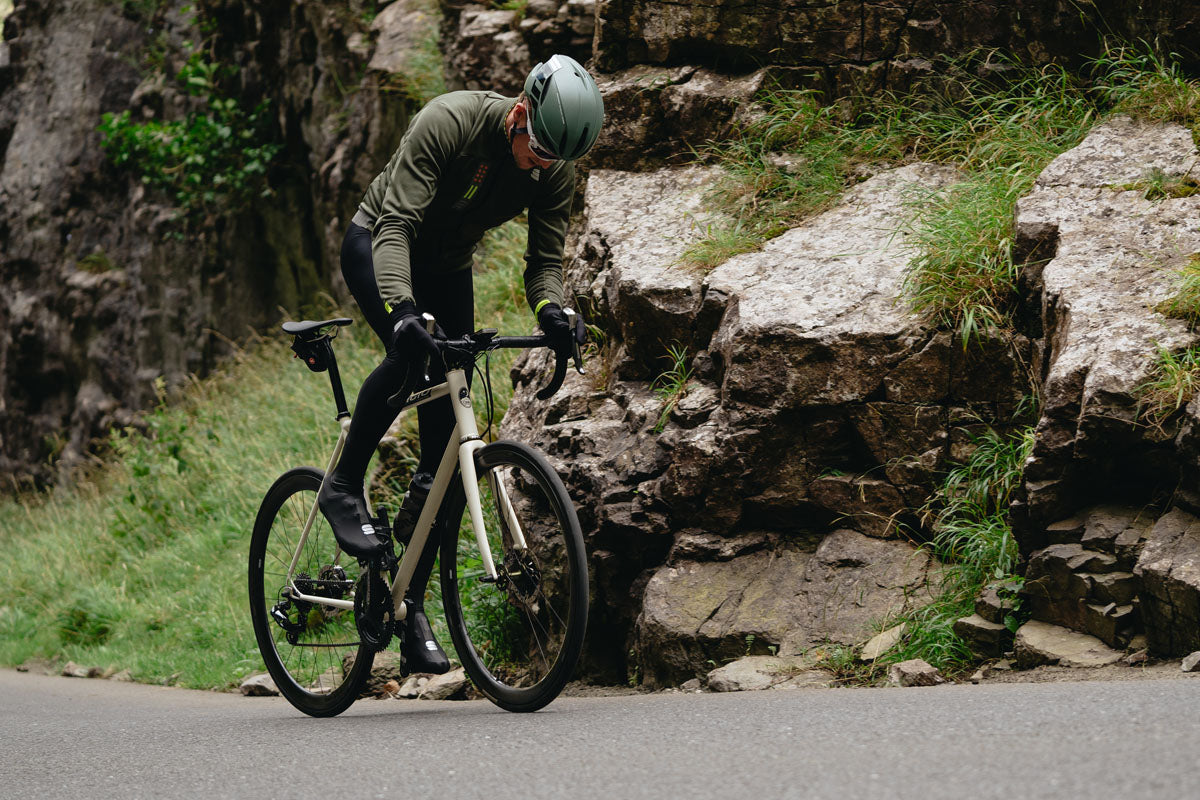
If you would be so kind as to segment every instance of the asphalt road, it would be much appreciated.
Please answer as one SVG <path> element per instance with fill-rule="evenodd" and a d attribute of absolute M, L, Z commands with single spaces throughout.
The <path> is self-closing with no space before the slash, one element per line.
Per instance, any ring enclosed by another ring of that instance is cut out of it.
<path fill-rule="evenodd" d="M 951 798 L 955 800 L 1055 798 L 1200 798 L 1200 680 L 946 686 L 920 689 L 819 689 L 730 694 L 675 694 L 562 698 L 535 715 L 513 715 L 479 702 L 364 700 L 331 721 L 306 718 L 283 701 L 91 680 L 56 678 L 0 670 L 0 798 L 400 798 L 605 798 Z"/>

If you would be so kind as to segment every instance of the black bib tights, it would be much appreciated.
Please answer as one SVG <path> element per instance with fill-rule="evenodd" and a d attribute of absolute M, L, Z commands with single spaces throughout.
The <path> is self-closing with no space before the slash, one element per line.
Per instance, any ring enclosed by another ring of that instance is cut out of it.
<path fill-rule="evenodd" d="M 408 354 L 395 351 L 391 346 L 392 325 L 377 286 L 372 259 L 370 230 L 352 222 L 348 227 L 341 250 L 341 270 L 346 283 L 372 329 L 384 345 L 386 352 L 384 359 L 362 384 L 355 405 L 346 443 L 330 481 L 341 491 L 361 493 L 368 464 L 380 441 L 400 412 L 387 405 L 387 399 L 404 383 L 409 363 Z M 419 312 L 432 314 L 448 337 L 457 339 L 474 329 L 472 272 L 469 268 L 444 274 L 414 262 L 412 269 L 414 299 Z M 417 472 L 435 473 L 455 424 L 453 413 L 447 402 L 435 402 L 418 407 L 420 457 Z M 407 594 L 415 603 L 421 604 L 438 548 L 437 536 L 430 536 Z M 442 365 L 430 362 L 429 375 L 436 385 L 445 379 Z"/>

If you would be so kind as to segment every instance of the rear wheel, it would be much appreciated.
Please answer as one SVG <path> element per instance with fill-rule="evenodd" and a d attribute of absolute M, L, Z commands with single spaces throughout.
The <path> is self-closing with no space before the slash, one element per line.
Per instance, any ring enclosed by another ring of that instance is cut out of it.
<path fill-rule="evenodd" d="M 374 650 L 360 640 L 353 609 L 299 600 L 295 593 L 352 602 L 361 571 L 357 561 L 339 552 L 330 525 L 318 510 L 306 537 L 303 532 L 321 485 L 323 472 L 310 467 L 289 470 L 275 482 L 260 505 L 251 540 L 249 566 L 250 605 L 255 634 L 263 660 L 278 689 L 298 710 L 313 716 L 335 716 L 353 704 L 370 675 Z M 303 542 L 290 583 L 289 569 L 303 537 Z"/>
<path fill-rule="evenodd" d="M 465 499 L 461 481 L 455 481 L 446 502 L 443 519 L 457 535 L 444 535 L 440 556 L 443 600 L 447 622 L 459 659 L 478 690 L 502 708 L 512 711 L 535 711 L 553 700 L 570 678 L 582 649 L 588 609 L 588 575 L 582 535 L 573 505 L 559 477 L 540 454 L 524 444 L 502 441 L 487 445 L 476 452 L 477 483 L 489 547 L 500 578 L 492 582 L 486 572 L 469 515 L 464 515 Z"/>

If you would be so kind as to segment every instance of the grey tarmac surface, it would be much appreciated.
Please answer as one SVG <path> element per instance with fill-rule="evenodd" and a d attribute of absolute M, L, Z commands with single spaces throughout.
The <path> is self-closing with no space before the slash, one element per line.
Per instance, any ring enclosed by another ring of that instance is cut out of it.
<path fill-rule="evenodd" d="M 483 702 L 361 700 L 340 718 L 308 719 L 280 700 L 0 671 L 0 798 L 366 798 L 647 798 L 936 798 L 1026 800 L 1030 798 L 1200 798 L 1200 680 L 961 685 L 904 689 L 817 689 L 728 694 L 649 694 L 608 697 L 563 697 L 538 714 L 514 716 Z"/>

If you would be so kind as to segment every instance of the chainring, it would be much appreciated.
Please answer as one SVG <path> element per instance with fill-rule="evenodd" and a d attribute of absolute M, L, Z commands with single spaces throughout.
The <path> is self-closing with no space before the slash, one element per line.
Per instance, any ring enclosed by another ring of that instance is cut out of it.
<path fill-rule="evenodd" d="M 395 628 L 394 613 L 390 589 L 377 569 L 365 569 L 360 577 L 356 586 L 354 603 L 355 621 L 362 642 L 375 651 L 381 651 L 389 645 Z"/>

